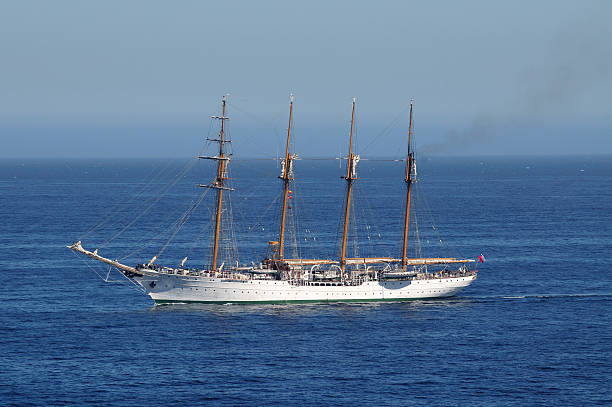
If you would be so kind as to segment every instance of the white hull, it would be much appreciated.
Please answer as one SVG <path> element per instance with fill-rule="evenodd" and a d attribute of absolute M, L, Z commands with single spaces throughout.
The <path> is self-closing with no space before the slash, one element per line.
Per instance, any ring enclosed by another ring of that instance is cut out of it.
<path fill-rule="evenodd" d="M 457 277 L 418 279 L 395 281 L 366 281 L 359 285 L 342 285 L 335 283 L 324 282 L 306 285 L 296 285 L 280 280 L 234 280 L 211 277 L 161 274 L 138 276 L 134 279 L 145 289 L 147 293 L 156 303 L 177 302 L 224 303 L 280 303 L 303 302 L 354 302 L 377 301 L 396 301 L 453 296 L 476 280 L 476 274 Z"/>

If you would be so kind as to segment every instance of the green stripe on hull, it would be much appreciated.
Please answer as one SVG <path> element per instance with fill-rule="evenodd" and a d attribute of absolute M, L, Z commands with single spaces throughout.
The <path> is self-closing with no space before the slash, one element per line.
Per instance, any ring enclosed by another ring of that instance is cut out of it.
<path fill-rule="evenodd" d="M 208 301 L 186 300 L 154 300 L 155 305 L 190 303 L 209 304 L 294 304 L 317 303 L 354 303 L 377 302 L 401 302 L 438 299 L 448 298 L 450 297 L 424 297 L 422 298 L 399 298 L 377 299 L 343 299 L 321 300 L 278 300 L 256 301 Z"/>

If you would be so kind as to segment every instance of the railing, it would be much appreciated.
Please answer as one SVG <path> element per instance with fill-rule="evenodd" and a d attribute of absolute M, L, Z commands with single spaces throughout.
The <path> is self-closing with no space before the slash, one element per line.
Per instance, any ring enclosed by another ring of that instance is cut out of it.
<path fill-rule="evenodd" d="M 270 280 L 274 279 L 272 269 L 270 274 L 257 274 L 245 272 L 225 271 L 211 271 L 196 269 L 188 269 L 164 267 L 157 265 L 153 265 L 139 264 L 135 270 L 144 270 L 153 271 L 161 274 L 190 276 L 195 277 L 204 277 L 224 279 L 229 279 L 239 281 L 258 280 L 262 279 L 266 280 Z M 346 279 L 343 281 L 336 280 L 320 281 L 292 277 L 283 279 L 290 284 L 296 286 L 358 286 L 369 281 L 378 281 L 377 277 L 366 274 L 361 274 L 353 278 Z M 382 276 L 381 280 L 399 281 L 420 280 L 428 280 L 450 278 L 458 278 L 476 275 L 476 272 L 468 269 L 458 270 L 442 270 L 434 273 L 426 272 L 420 272 L 413 276 L 409 276 L 404 278 L 392 278 L 386 279 Z"/>

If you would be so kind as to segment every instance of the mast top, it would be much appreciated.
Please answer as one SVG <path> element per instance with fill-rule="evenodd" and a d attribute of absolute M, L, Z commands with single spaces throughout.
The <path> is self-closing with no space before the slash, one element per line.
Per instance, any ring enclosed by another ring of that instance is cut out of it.
<path fill-rule="evenodd" d="M 351 121 L 349 142 L 347 170 L 346 176 L 342 178 L 344 178 L 350 183 L 352 180 L 357 178 L 356 173 L 356 165 L 359 160 L 359 156 L 354 154 L 353 153 L 353 141 L 354 125 L 355 113 L 356 97 L 352 97 L 352 110 Z"/>
<path fill-rule="evenodd" d="M 214 115 L 210 117 L 214 119 L 225 120 L 229 120 L 229 117 L 226 117 L 225 114 L 220 115 L 222 116 L 218 116 Z M 227 98 L 229 95 L 230 94 L 226 94 L 222 96 L 222 105 L 225 109 L 226 101 L 227 103 Z"/>

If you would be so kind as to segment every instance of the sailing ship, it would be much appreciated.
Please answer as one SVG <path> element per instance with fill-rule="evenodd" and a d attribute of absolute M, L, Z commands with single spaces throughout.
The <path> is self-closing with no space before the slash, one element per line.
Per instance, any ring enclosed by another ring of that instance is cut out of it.
<path fill-rule="evenodd" d="M 342 236 L 338 259 L 316 259 L 290 258 L 286 256 L 287 208 L 292 197 L 291 185 L 294 180 L 293 166 L 297 156 L 290 151 L 294 99 L 291 94 L 285 153 L 281 161 L 282 203 L 278 240 L 268 242 L 268 255 L 258 264 L 247 266 L 219 264 L 220 237 L 223 226 L 222 208 L 226 194 L 233 190 L 226 184 L 231 156 L 226 150 L 231 141 L 226 135 L 226 96 L 222 99 L 221 116 L 212 116 L 221 123 L 217 138 L 207 139 L 219 145 L 214 155 L 199 155 L 200 159 L 216 161 L 216 176 L 210 184 L 198 185 L 216 191 L 211 264 L 200 268 L 185 267 L 186 258 L 176 267 L 158 265 L 154 256 L 150 261 L 132 266 L 104 257 L 95 250 L 86 250 L 80 240 L 67 248 L 115 268 L 127 278 L 135 283 L 158 304 L 169 303 L 271 303 L 336 302 L 400 301 L 453 296 L 476 280 L 477 271 L 469 266 L 476 260 L 450 257 L 421 257 L 409 258 L 407 249 L 413 184 L 416 180 L 416 165 L 413 145 L 413 102 L 411 101 L 405 174 L 403 179 L 406 189 L 401 257 L 347 257 L 347 240 L 354 183 L 357 179 L 357 164 L 361 158 L 353 150 L 356 99 L 352 100 L 352 108 L 346 171 L 342 177 L 346 183 Z"/>

